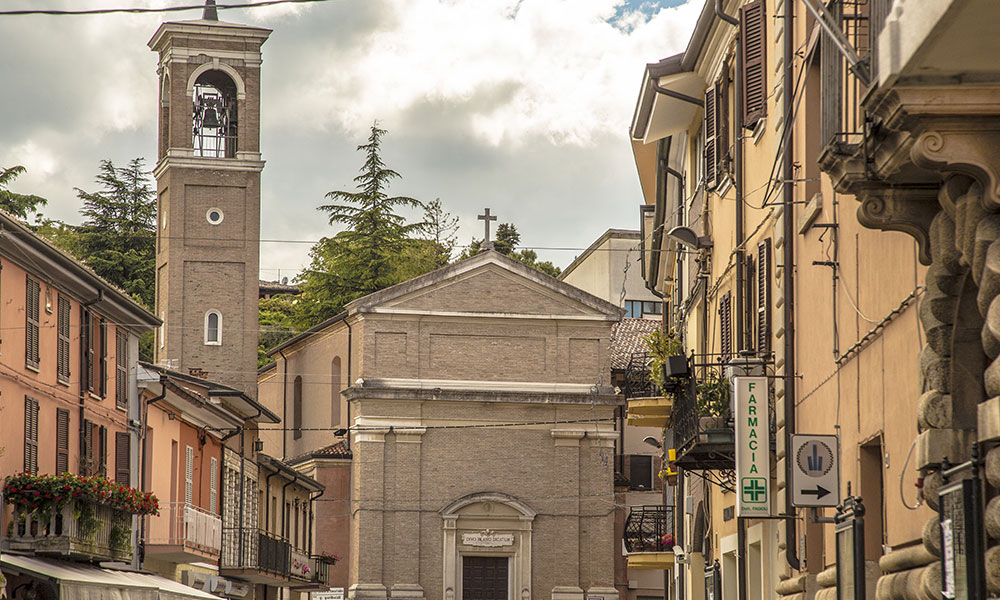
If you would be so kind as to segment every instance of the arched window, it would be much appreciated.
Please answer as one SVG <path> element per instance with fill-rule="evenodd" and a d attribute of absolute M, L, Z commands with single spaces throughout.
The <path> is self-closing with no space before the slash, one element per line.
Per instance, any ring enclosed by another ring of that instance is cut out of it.
<path fill-rule="evenodd" d="M 293 439 L 299 439 L 303 436 L 301 429 L 303 421 L 302 376 L 297 376 L 293 383 Z"/>
<path fill-rule="evenodd" d="M 195 156 L 218 158 L 235 158 L 237 149 L 237 87 L 232 78 L 225 72 L 212 69 L 200 74 L 194 84 L 193 105 L 193 147 Z"/>
<path fill-rule="evenodd" d="M 222 341 L 222 316 L 220 312 L 214 308 L 205 313 L 205 324 L 204 341 L 205 345 L 221 345 Z"/>
<path fill-rule="evenodd" d="M 333 359 L 331 370 L 331 426 L 335 427 L 340 424 L 341 386 L 341 360 L 339 356 Z"/>

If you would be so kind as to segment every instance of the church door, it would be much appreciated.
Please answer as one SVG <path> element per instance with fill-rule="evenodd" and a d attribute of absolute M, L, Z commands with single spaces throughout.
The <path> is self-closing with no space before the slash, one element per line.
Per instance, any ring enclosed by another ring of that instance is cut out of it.
<path fill-rule="evenodd" d="M 508 600 L 508 557 L 463 556 L 463 563 L 462 592 L 463 600 Z"/>

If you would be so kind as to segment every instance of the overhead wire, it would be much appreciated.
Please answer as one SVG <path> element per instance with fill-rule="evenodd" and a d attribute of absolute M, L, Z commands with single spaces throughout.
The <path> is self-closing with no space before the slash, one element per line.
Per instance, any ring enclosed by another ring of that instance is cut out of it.
<path fill-rule="evenodd" d="M 178 12 L 194 10 L 205 10 L 206 4 L 197 5 L 170 6 L 164 7 L 127 7 L 71 10 L 59 9 L 34 9 L 6 10 L 0 11 L 0 16 L 25 16 L 34 15 L 57 16 L 79 16 L 117 14 L 145 14 Z M 257 2 L 251 2 L 228 4 L 218 4 L 214 7 L 221 10 L 233 9 L 255 8 L 286 4 L 300 4 L 326 2 L 331 0 L 261 0 Z"/>

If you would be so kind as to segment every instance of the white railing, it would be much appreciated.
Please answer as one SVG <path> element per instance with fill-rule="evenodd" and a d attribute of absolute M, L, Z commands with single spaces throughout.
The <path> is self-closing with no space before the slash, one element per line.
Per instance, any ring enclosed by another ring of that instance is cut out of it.
<path fill-rule="evenodd" d="M 27 514 L 23 519 L 15 518 L 3 542 L 3 550 L 30 551 L 39 554 L 57 554 L 83 558 L 89 560 L 112 560 L 131 561 L 133 552 L 131 541 L 132 531 L 132 520 L 130 514 L 114 510 L 108 506 L 70 502 L 59 511 L 45 516 L 35 512 Z"/>
<path fill-rule="evenodd" d="M 146 544 L 182 545 L 213 553 L 220 553 L 222 542 L 222 525 L 221 518 L 199 507 L 182 502 L 161 503 L 159 516 L 149 516 Z"/>

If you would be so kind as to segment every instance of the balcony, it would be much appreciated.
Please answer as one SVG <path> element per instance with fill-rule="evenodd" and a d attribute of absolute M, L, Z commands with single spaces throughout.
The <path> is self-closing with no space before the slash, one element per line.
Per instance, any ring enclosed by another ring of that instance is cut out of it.
<path fill-rule="evenodd" d="M 312 590 L 321 591 L 329 588 L 329 563 L 319 557 L 312 557 L 297 549 L 292 549 L 290 573 L 292 580 L 291 588 L 300 591 L 307 591 Z M 306 582 L 301 584 L 296 582 Z"/>
<path fill-rule="evenodd" d="M 673 548 L 674 544 L 673 527 L 674 506 L 646 505 L 631 507 L 625 523 L 623 541 L 627 555 L 627 564 L 629 568 L 644 569 L 670 569 L 674 563 Z"/>
<path fill-rule="evenodd" d="M 224 528 L 223 532 L 220 575 L 237 577 L 256 583 L 271 585 L 288 583 L 291 572 L 291 546 L 285 538 L 254 528 Z"/>
<path fill-rule="evenodd" d="M 159 559 L 178 563 L 218 559 L 222 548 L 222 522 L 220 517 L 194 505 L 182 502 L 162 503 L 159 516 L 147 516 L 145 549 L 147 555 Z"/>
<path fill-rule="evenodd" d="M 90 562 L 116 561 L 131 562 L 133 555 L 132 540 L 132 515 L 105 505 L 83 504 L 77 516 L 74 503 L 70 502 L 59 511 L 46 518 L 36 511 L 13 523 L 2 545 L 3 551 L 20 552 L 30 552 L 40 555 L 52 555 Z"/>
<path fill-rule="evenodd" d="M 664 427 L 670 424 L 674 405 L 674 394 L 663 392 L 650 376 L 650 365 L 652 357 L 648 352 L 636 352 L 631 355 L 626 372 L 625 388 L 627 425 L 645 427 Z M 682 381 L 681 377 L 665 377 L 670 386 L 678 387 Z M 677 370 L 684 364 L 686 370 L 686 357 L 671 357 L 677 359 Z"/>

